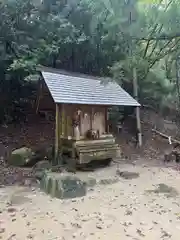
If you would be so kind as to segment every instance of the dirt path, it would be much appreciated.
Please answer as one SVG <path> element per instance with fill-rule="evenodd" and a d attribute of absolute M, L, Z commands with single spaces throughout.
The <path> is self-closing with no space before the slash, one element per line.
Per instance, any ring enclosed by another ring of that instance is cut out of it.
<path fill-rule="evenodd" d="M 108 185 L 100 185 L 95 187 L 89 191 L 88 195 L 80 199 L 64 200 L 53 199 L 37 190 L 23 187 L 8 187 L 0 188 L 0 238 L 4 240 L 12 239 L 13 240 L 26 240 L 24 239 L 44 240 L 63 239 L 67 240 L 76 239 L 80 240 L 113 239 L 131 239 L 136 240 L 147 239 L 152 240 L 166 239 L 179 240 L 180 226 L 180 174 L 174 170 L 166 168 L 157 167 L 149 167 L 141 165 L 132 166 L 131 164 L 121 164 L 120 169 L 124 171 L 130 171 L 138 173 L 140 177 L 126 180 L 122 178 L 116 183 Z M 103 170 L 104 177 L 108 177 L 113 168 L 107 168 Z"/>

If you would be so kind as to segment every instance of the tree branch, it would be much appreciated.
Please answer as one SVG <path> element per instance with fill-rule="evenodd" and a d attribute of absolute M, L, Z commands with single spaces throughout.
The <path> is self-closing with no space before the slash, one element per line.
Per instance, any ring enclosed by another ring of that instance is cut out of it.
<path fill-rule="evenodd" d="M 150 44 L 151 40 L 148 40 L 147 44 L 145 49 L 143 58 L 145 58 Z M 150 35 L 151 37 L 156 30 L 158 26 L 158 23 L 156 23 Z"/>
<path fill-rule="evenodd" d="M 165 40 L 170 40 L 178 38 L 180 38 L 180 33 L 175 33 L 177 34 L 170 34 L 168 35 L 164 34 L 157 36 L 153 36 L 148 38 L 144 37 L 139 38 L 134 36 L 131 36 L 132 39 L 139 41 L 145 41 L 154 40 L 158 41 Z"/>
<path fill-rule="evenodd" d="M 173 40 L 169 40 L 161 49 L 160 47 L 159 53 L 158 51 L 157 56 L 160 56 L 160 60 L 162 57 L 159 55 L 162 53 L 163 49 L 165 49 L 172 41 Z M 150 68 L 154 65 L 153 63 L 152 66 L 150 64 Z M 174 47 L 177 45 L 175 44 L 173 47 Z M 158 57 L 157 59 L 159 59 Z M 172 48 L 171 47 L 171 49 L 172 49 Z M 168 52 L 169 52 L 169 51 L 168 50 Z M 166 55 L 166 54 L 165 53 L 165 55 Z M 155 62 L 156 62 L 156 61 L 155 60 Z"/>
<path fill-rule="evenodd" d="M 149 56 L 150 59 L 152 55 L 153 54 L 158 44 L 158 41 L 156 41 L 152 50 Z M 163 24 L 161 24 L 161 26 L 158 32 L 160 32 L 162 30 L 163 26 Z"/>
<path fill-rule="evenodd" d="M 180 36 L 180 33 L 178 34 L 179 36 L 173 35 L 164 35 L 164 34 L 157 36 L 153 37 L 153 34 L 152 33 L 154 33 L 158 25 L 157 18 L 156 21 L 155 25 L 150 35 L 150 37 L 146 38 L 147 37 L 137 38 L 133 36 L 130 36 L 134 39 L 135 38 L 137 40 L 144 40 L 150 42 L 152 40 L 168 40 L 179 37 Z M 174 0 L 170 0 L 165 8 L 163 12 L 165 13 L 168 9 L 171 4 Z M 163 27 L 163 24 L 161 24 L 160 30 L 157 32 L 160 33 Z M 161 0 L 159 4 L 157 5 L 160 6 L 163 1 L 164 0 Z"/>
<path fill-rule="evenodd" d="M 174 52 L 175 50 L 176 52 L 176 48 L 174 49 L 173 49 L 177 44 L 180 40 L 180 39 L 178 40 L 177 40 L 175 44 L 165 53 L 159 57 L 158 57 L 155 59 L 154 60 L 150 65 L 148 69 L 143 78 L 146 78 L 150 70 L 154 65 L 154 64 L 170 53 Z M 161 48 L 158 55 L 162 52 L 163 48 Z M 168 44 L 173 40 L 170 41 L 166 44 L 167 47 L 167 44 Z"/>

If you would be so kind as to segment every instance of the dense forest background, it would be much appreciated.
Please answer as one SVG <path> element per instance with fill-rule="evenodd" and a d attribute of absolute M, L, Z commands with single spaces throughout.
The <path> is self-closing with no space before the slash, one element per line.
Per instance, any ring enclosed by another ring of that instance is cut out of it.
<path fill-rule="evenodd" d="M 0 123 L 11 122 L 18 113 L 34 98 L 35 89 L 38 77 L 37 70 L 40 65 L 48 66 L 73 71 L 102 76 L 110 76 L 121 85 L 130 93 L 132 93 L 133 75 L 132 77 L 133 69 L 137 70 L 139 98 L 141 103 L 150 105 L 160 111 L 164 109 L 180 110 L 180 100 L 179 86 L 180 76 L 180 32 L 179 28 L 180 24 L 180 2 L 176 0 L 84 0 L 0 0 L 0 103 Z"/>

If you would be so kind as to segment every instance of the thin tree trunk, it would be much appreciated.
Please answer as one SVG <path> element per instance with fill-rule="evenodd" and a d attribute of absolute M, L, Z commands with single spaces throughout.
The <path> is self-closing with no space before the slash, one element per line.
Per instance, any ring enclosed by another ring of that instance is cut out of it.
<path fill-rule="evenodd" d="M 143 146 L 142 145 L 142 139 L 141 126 L 140 115 L 140 111 L 139 107 L 136 107 L 136 112 L 137 128 L 137 138 L 139 147 Z M 132 67 L 133 84 L 134 99 L 135 98 L 138 102 L 138 87 L 137 76 L 137 72 L 136 67 Z M 130 56 L 133 57 L 133 41 L 131 38 L 131 44 L 129 48 Z M 133 19 L 132 12 L 131 10 L 129 13 L 129 23 L 130 27 L 132 23 L 132 17 Z"/>
<path fill-rule="evenodd" d="M 178 98 L 178 114 L 180 117 L 180 88 L 179 83 L 180 85 L 179 80 L 180 82 L 180 77 L 179 70 L 180 60 L 179 55 L 176 60 L 176 83 Z"/>
<path fill-rule="evenodd" d="M 140 113 L 140 107 L 138 107 L 140 106 L 136 107 L 136 113 L 137 129 L 137 138 L 139 147 L 143 146 L 142 145 L 142 137 L 141 128 Z M 137 72 L 135 66 L 133 69 L 133 87 L 134 93 L 134 97 L 138 102 L 138 89 L 137 76 Z"/>

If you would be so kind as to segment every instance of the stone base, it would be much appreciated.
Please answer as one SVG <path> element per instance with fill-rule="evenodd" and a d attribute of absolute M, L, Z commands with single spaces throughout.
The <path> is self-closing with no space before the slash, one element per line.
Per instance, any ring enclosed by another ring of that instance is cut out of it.
<path fill-rule="evenodd" d="M 40 184 L 41 189 L 48 194 L 49 194 L 53 197 L 59 198 L 60 199 L 64 199 L 81 197 L 85 196 L 87 191 L 86 188 L 86 184 L 78 178 L 78 177 L 67 174 L 61 173 L 45 172 Z"/>

